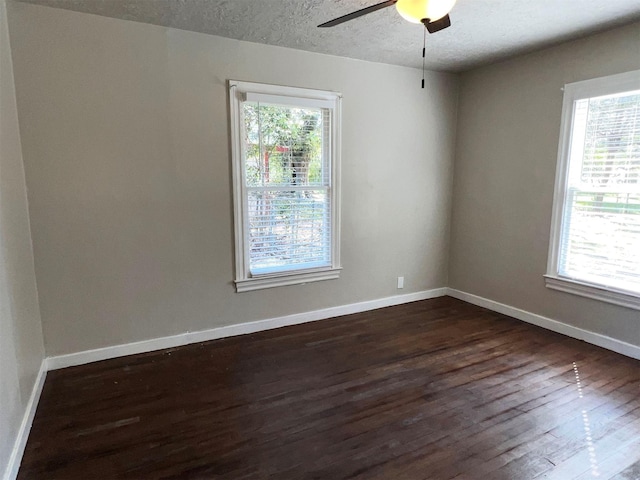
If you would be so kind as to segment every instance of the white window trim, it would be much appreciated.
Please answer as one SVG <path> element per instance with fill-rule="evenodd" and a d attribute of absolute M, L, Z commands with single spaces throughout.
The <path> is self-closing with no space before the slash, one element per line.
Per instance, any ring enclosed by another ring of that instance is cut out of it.
<path fill-rule="evenodd" d="M 603 285 L 563 276 L 558 273 L 558 267 L 563 216 L 567 193 L 568 170 L 575 102 L 580 99 L 602 96 L 627 91 L 640 90 L 640 70 L 630 72 L 572 83 L 564 86 L 564 93 L 559 144 L 551 226 L 549 252 L 546 275 L 544 275 L 546 287 L 552 289 L 630 308 L 640 310 L 640 294 L 622 290 Z"/>
<path fill-rule="evenodd" d="M 236 292 L 244 292 L 289 285 L 294 285 L 339 278 L 341 269 L 340 256 L 340 190 L 341 114 L 341 94 L 334 92 L 230 80 L 229 84 L 231 148 L 234 212 L 235 278 Z M 332 107 L 333 111 L 331 127 L 331 220 L 332 224 L 331 253 L 332 261 L 330 267 L 253 275 L 249 272 L 249 251 L 245 248 L 248 243 L 247 208 L 242 165 L 242 141 L 241 136 L 242 126 L 241 105 L 248 97 L 274 101 L 287 104 L 285 97 L 291 98 L 291 105 Z"/>

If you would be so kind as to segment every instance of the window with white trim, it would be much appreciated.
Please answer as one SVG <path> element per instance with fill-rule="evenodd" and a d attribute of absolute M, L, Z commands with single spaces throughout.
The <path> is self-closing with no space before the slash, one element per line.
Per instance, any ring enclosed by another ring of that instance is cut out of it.
<path fill-rule="evenodd" d="M 569 84 L 565 87 L 549 259 L 546 283 L 548 287 L 640 310 L 640 70 L 628 73 Z"/>
<path fill-rule="evenodd" d="M 340 118 L 340 94 L 332 92 L 235 81 L 229 81 L 234 200 L 236 287 L 238 292 L 338 278 L 340 270 L 339 241 L 340 216 L 339 193 Z"/>

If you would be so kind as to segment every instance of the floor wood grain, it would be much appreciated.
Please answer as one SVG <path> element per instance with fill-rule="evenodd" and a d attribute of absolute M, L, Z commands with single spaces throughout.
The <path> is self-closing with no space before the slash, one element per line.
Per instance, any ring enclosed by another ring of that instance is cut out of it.
<path fill-rule="evenodd" d="M 19 479 L 454 479 L 593 479 L 640 480 L 640 362 L 448 297 L 444 297 L 328 320 L 49 372 L 19 473 Z"/>

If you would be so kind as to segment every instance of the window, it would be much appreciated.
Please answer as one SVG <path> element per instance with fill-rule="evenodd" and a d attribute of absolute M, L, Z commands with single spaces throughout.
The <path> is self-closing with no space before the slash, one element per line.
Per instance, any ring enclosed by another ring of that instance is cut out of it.
<path fill-rule="evenodd" d="M 623 74 L 570 84 L 565 86 L 550 251 L 546 283 L 547 287 L 633 308 L 640 309 L 640 70 Z"/>
<path fill-rule="evenodd" d="M 236 288 L 238 292 L 338 278 L 340 270 L 339 245 L 339 163 L 340 141 L 340 94 L 330 92 L 234 81 L 229 81 L 230 96 L 234 198 Z"/>

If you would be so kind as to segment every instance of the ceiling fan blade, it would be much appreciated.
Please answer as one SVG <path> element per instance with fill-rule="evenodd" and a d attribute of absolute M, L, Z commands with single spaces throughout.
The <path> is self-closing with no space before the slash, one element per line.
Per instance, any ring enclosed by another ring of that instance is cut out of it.
<path fill-rule="evenodd" d="M 443 17 L 437 20 L 430 22 L 424 24 L 430 34 L 435 33 L 448 27 L 451 26 L 451 21 L 448 14 Z"/>
<path fill-rule="evenodd" d="M 362 9 L 340 17 L 317 26 L 320 28 L 332 27 L 359 17 L 373 12 L 396 4 L 398 0 L 389 0 Z"/>

